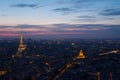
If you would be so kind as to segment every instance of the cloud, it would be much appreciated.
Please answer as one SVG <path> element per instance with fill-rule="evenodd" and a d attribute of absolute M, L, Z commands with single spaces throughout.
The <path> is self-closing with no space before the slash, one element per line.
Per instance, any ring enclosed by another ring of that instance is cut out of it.
<path fill-rule="evenodd" d="M 0 25 L 0 31 L 5 30 L 10 30 L 14 31 L 18 30 L 19 31 L 23 30 L 24 31 L 28 31 L 26 30 L 31 31 L 35 31 L 33 30 L 38 31 L 48 31 L 46 30 L 51 31 L 56 31 L 57 29 L 57 31 L 61 30 L 66 31 L 72 31 L 76 30 L 74 31 L 79 30 L 84 31 L 89 30 L 87 31 L 96 30 L 105 30 L 115 27 L 113 28 L 118 27 L 120 27 L 120 25 L 114 25 L 100 24 L 57 24 L 43 25 L 33 25 L 27 24 L 24 24 L 20 25 L 10 26 Z M 13 29 L 17 29 L 15 30 Z"/>
<path fill-rule="evenodd" d="M 91 14 L 96 13 L 94 12 L 98 10 L 96 10 L 99 6 L 100 5 L 95 5 L 100 1 L 96 0 L 58 0 L 58 4 L 62 7 L 60 7 L 52 10 L 58 12 L 62 12 L 64 15 L 64 13 L 69 14 L 69 13 L 73 13 L 77 14 L 75 13 L 84 14 L 84 13 L 87 14 L 87 13 L 89 14 L 93 13 Z M 66 7 L 63 7 L 64 6 Z"/>
<path fill-rule="evenodd" d="M 74 10 L 74 9 L 63 7 L 61 8 L 57 8 L 52 10 L 56 12 L 62 12 L 63 14 L 67 14 L 73 12 Z"/>
<path fill-rule="evenodd" d="M 87 37 L 85 38 L 92 36 L 95 38 L 98 37 L 119 37 L 120 31 L 119 33 L 120 29 L 120 25 L 99 24 L 59 24 L 43 25 L 36 25 L 24 24 L 22 25 L 10 26 L 0 25 L 0 33 L 2 37 L 2 35 L 4 36 L 6 35 L 7 37 L 7 34 L 16 35 L 16 36 L 21 33 L 25 34 L 26 35 L 33 36 L 40 35 L 44 35 L 48 36 L 49 35 L 53 35 L 57 37 L 57 35 L 64 36 L 70 35 L 69 36 L 69 37 L 73 37 L 77 35 L 77 36 L 82 37 L 84 36 L 84 38 Z"/>
<path fill-rule="evenodd" d="M 68 8 L 56 8 L 58 9 L 54 9 L 54 11 L 59 11 L 68 12 L 73 10 L 69 8 Z"/>
<path fill-rule="evenodd" d="M 72 4 L 85 3 L 91 1 L 89 0 L 58 0 L 58 4 Z"/>
<path fill-rule="evenodd" d="M 94 16 L 77 16 L 77 18 L 82 18 L 89 19 L 87 18 L 91 19 L 92 17 L 92 19 L 96 17 Z"/>
<path fill-rule="evenodd" d="M 110 16 L 115 17 L 115 16 L 119 16 L 120 14 L 119 2 L 120 3 L 119 1 L 115 2 L 114 0 L 58 0 L 58 4 L 59 4 L 68 8 L 72 9 L 73 10 L 66 12 L 69 13 L 82 14 L 87 15 L 91 14 L 96 15 L 96 19 L 101 20 L 103 20 L 98 16 L 102 16 L 100 15 L 104 16 L 104 19 L 109 20 L 107 17 Z M 88 19 L 89 18 L 84 16 L 84 17 L 79 16 L 81 17 L 77 17 L 79 18 L 83 18 L 81 19 L 75 19 L 78 20 L 83 21 L 81 20 L 85 21 L 89 21 L 89 20 L 91 21 L 94 22 L 94 20 L 91 20 L 90 19 L 92 19 L 92 17 Z M 62 12 L 64 11 L 60 11 L 58 12 Z M 117 19 L 116 17 L 115 19 L 113 20 Z"/>
<path fill-rule="evenodd" d="M 73 21 L 83 21 L 83 22 L 87 21 L 91 22 L 95 22 L 96 18 L 95 16 L 91 16 L 85 15 L 87 16 L 76 16 L 76 19 L 73 19 Z"/>
<path fill-rule="evenodd" d="M 10 7 L 18 7 L 23 8 L 27 7 L 32 8 L 36 8 L 43 7 L 38 4 L 31 4 L 21 3 L 19 4 L 10 5 Z"/>
<path fill-rule="evenodd" d="M 33 27 L 38 28 L 45 28 L 45 26 L 43 25 L 31 25 L 27 24 L 23 24 L 21 25 L 17 25 L 13 27 L 16 28 L 35 28 Z"/>
<path fill-rule="evenodd" d="M 117 8 L 113 9 L 109 9 L 103 10 L 100 14 L 104 16 L 119 16 L 120 14 L 120 8 Z"/>
<path fill-rule="evenodd" d="M 73 8 L 77 10 L 86 9 L 87 10 L 91 8 L 94 8 L 94 6 L 96 6 L 96 3 L 99 2 L 99 0 L 58 0 L 58 4 L 62 5 L 62 6 L 67 6 L 67 7 Z M 101 1 L 101 0 L 100 1 Z"/>
<path fill-rule="evenodd" d="M 13 26 L 5 25 L 0 25 L 0 28 L 19 28 L 23 29 L 28 28 L 35 28 L 33 27 L 38 28 L 45 28 L 45 26 L 43 25 L 36 25 L 24 24 L 21 24 Z"/>
<path fill-rule="evenodd" d="M 74 27 L 79 28 L 89 28 L 102 27 L 119 27 L 120 25 L 114 25 L 102 24 L 54 24 L 51 26 L 62 28 L 76 28 Z"/>
<path fill-rule="evenodd" d="M 1 17 L 5 16 L 4 17 L 7 16 L 6 14 L 1 14 L 0 16 L 3 16 Z"/>

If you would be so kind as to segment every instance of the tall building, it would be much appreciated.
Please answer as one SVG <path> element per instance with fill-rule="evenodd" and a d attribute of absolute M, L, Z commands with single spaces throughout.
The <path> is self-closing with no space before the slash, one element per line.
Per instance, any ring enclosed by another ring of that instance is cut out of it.
<path fill-rule="evenodd" d="M 20 42 L 19 46 L 18 51 L 22 52 L 23 51 L 26 49 L 26 45 L 24 44 L 23 43 L 23 38 L 21 33 L 20 38 Z"/>
<path fill-rule="evenodd" d="M 82 50 L 83 49 L 81 49 L 78 56 L 77 57 L 78 59 L 85 58 L 85 56 Z"/>
<path fill-rule="evenodd" d="M 24 44 L 23 43 L 23 38 L 21 33 L 20 38 L 20 43 L 18 49 L 18 53 L 17 51 L 16 56 L 21 57 L 23 55 L 21 53 L 26 49 L 26 45 Z M 14 56 L 13 55 L 13 57 L 14 57 Z"/>

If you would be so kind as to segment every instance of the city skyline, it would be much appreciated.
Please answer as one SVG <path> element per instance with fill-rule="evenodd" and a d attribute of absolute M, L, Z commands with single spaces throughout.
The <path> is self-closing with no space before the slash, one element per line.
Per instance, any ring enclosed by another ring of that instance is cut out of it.
<path fill-rule="evenodd" d="M 13 1 L 7 0 L 1 0 L 0 3 L 0 37 L 14 37 L 19 36 L 20 32 L 21 33 L 26 37 L 30 37 L 51 38 L 96 38 L 120 38 L 119 33 L 120 35 L 120 1 L 118 0 L 19 0 L 21 1 L 15 0 L 11 0 Z"/>

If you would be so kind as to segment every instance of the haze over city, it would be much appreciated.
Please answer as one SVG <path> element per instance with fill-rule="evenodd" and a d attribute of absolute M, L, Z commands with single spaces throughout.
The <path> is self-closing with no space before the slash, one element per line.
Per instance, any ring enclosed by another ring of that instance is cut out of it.
<path fill-rule="evenodd" d="M 25 36 L 23 37 L 51 38 L 89 38 L 87 39 L 96 38 L 120 38 L 119 33 L 120 35 L 120 0 L 1 0 L 0 3 L 0 38 L 7 37 L 18 37 L 20 34 L 21 33 Z"/>

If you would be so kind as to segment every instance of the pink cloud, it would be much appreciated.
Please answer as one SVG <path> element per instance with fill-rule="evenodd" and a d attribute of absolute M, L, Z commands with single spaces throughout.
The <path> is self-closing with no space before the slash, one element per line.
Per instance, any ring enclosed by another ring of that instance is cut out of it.
<path fill-rule="evenodd" d="M 14 37 L 19 36 L 19 34 L 15 34 L 9 33 L 1 33 L 0 36 L 5 37 Z"/>

